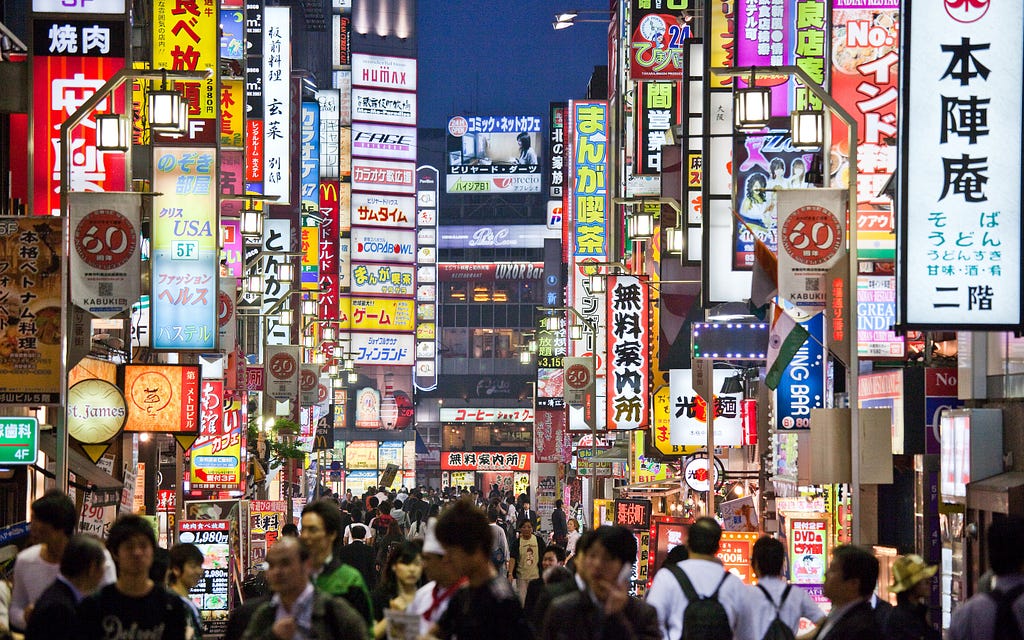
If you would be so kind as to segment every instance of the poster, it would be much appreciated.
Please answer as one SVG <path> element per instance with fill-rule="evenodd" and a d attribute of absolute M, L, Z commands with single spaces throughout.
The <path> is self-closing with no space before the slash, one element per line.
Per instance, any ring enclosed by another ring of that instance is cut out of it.
<path fill-rule="evenodd" d="M 787 543 L 789 554 L 790 581 L 795 584 L 823 584 L 825 580 L 825 571 L 828 559 L 828 521 L 824 519 L 790 519 L 788 525 Z"/>
<path fill-rule="evenodd" d="M 202 576 L 197 585 L 189 591 L 189 599 L 199 608 L 203 622 L 203 635 L 220 635 L 225 632 L 229 610 L 230 574 L 229 564 L 231 556 L 229 542 L 231 523 L 227 520 L 183 520 L 180 524 L 178 541 L 184 544 L 188 543 L 195 544 L 204 556 Z"/>

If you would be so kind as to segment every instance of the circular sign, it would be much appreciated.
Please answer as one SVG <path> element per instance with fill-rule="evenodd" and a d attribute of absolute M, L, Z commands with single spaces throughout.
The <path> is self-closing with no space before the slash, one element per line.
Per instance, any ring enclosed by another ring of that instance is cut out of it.
<path fill-rule="evenodd" d="M 329 390 L 327 386 L 323 384 L 318 384 L 317 390 L 318 394 L 318 403 L 322 403 L 326 402 L 329 398 Z"/>
<path fill-rule="evenodd" d="M 106 381 L 97 379 L 88 379 L 74 384 L 67 392 L 67 434 L 83 444 L 96 444 L 106 442 L 120 431 L 127 419 L 127 409 L 124 396 L 118 387 Z"/>
<path fill-rule="evenodd" d="M 589 368 L 586 365 L 577 363 L 570 366 L 566 369 L 564 379 L 566 384 L 570 389 L 582 391 L 586 389 L 591 383 L 591 376 Z"/>
<path fill-rule="evenodd" d="M 448 133 L 454 137 L 462 137 L 468 130 L 468 122 L 466 118 L 462 116 L 455 116 L 450 119 L 448 125 Z"/>
<path fill-rule="evenodd" d="M 77 224 L 74 234 L 74 243 L 77 254 L 86 264 L 93 268 L 107 271 L 121 267 L 135 254 L 137 243 L 136 233 L 131 222 L 117 210 L 99 209 L 89 213 Z"/>
<path fill-rule="evenodd" d="M 232 320 L 234 313 L 234 299 L 223 290 L 218 293 L 218 327 L 223 328 Z"/>
<path fill-rule="evenodd" d="M 797 262 L 807 265 L 819 265 L 827 262 L 836 256 L 842 244 L 842 233 L 839 219 L 830 211 L 821 206 L 809 205 L 795 210 L 785 221 L 781 234 L 781 239 L 786 252 Z"/>
<path fill-rule="evenodd" d="M 141 408 L 148 416 L 154 416 L 169 404 L 173 395 L 172 384 L 166 375 L 158 371 L 148 371 L 141 374 L 132 381 L 128 394 L 134 406 Z"/>
<path fill-rule="evenodd" d="M 307 369 L 302 369 L 300 372 L 299 382 L 300 390 L 304 392 L 309 392 L 316 388 L 319 382 L 318 377 L 314 371 Z"/>
<path fill-rule="evenodd" d="M 275 379 L 280 380 L 288 379 L 295 375 L 298 367 L 295 358 L 286 353 L 277 353 L 271 358 L 268 366 L 268 370 Z"/>
<path fill-rule="evenodd" d="M 943 5 L 948 16 L 958 22 L 967 24 L 975 22 L 984 16 L 987 12 L 990 6 L 991 0 L 945 0 Z"/>
<path fill-rule="evenodd" d="M 692 458 L 685 463 L 683 470 L 683 478 L 691 490 L 698 492 L 707 492 L 709 489 L 709 475 L 707 460 L 706 456 L 700 455 Z M 724 482 L 725 471 L 724 466 L 720 460 L 716 457 L 714 461 L 716 478 L 715 483 L 716 489 L 721 487 Z"/>

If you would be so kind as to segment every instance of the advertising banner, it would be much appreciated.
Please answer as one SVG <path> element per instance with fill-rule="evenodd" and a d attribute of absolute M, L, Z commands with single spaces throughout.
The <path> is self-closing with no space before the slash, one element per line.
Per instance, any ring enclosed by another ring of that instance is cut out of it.
<path fill-rule="evenodd" d="M 438 297 L 437 288 L 438 273 L 436 265 L 425 264 L 419 267 L 420 276 L 416 292 L 416 362 L 413 374 L 413 383 L 418 390 L 427 391 L 435 389 L 438 383 L 438 353 L 437 310 Z M 436 251 L 437 237 L 437 208 L 439 204 L 439 172 L 436 167 L 425 165 L 417 168 L 417 195 L 416 199 L 418 232 L 417 243 L 420 250 L 429 247 Z M 430 246 L 431 239 L 434 246 Z"/>
<path fill-rule="evenodd" d="M 668 137 L 672 127 L 680 123 L 681 92 L 675 82 L 642 82 L 637 84 L 639 92 L 638 113 L 634 117 L 637 127 L 635 156 L 635 175 L 662 175 L 662 146 L 668 143 Z"/>
<path fill-rule="evenodd" d="M 902 358 L 905 350 L 904 338 L 893 331 L 896 321 L 896 278 L 891 275 L 860 275 L 857 284 L 857 327 L 858 353 L 860 358 Z"/>
<path fill-rule="evenodd" d="M 534 410 L 529 408 L 455 408 L 441 407 L 440 412 L 440 421 L 444 423 L 497 423 L 504 422 L 531 423 L 535 421 Z"/>
<path fill-rule="evenodd" d="M 898 117 L 900 19 L 899 0 L 832 0 L 830 82 L 832 95 L 842 108 L 856 120 L 858 129 L 857 203 L 857 225 L 858 258 L 863 259 L 892 259 L 895 255 L 895 236 L 891 195 L 882 193 L 896 168 L 897 147 L 888 142 L 897 135 Z M 833 117 L 831 156 L 839 161 L 831 169 L 840 186 L 848 186 L 848 143 L 845 125 Z"/>
<path fill-rule="evenodd" d="M 203 572 L 198 584 L 189 591 L 189 599 L 199 608 L 203 622 L 203 633 L 207 635 L 220 635 L 226 630 L 229 608 L 231 547 L 229 543 L 231 524 L 228 520 L 184 520 L 180 522 L 178 542 L 195 544 L 203 555 Z"/>
<path fill-rule="evenodd" d="M 40 13 L 83 14 L 121 14 L 125 12 L 125 0 L 71 0 L 32 0 L 32 11 Z"/>
<path fill-rule="evenodd" d="M 71 298 L 73 303 L 98 317 L 109 318 L 122 313 L 138 300 L 140 292 L 140 269 L 141 261 L 139 251 L 141 197 L 133 194 L 113 194 L 80 192 L 69 194 L 70 220 L 73 248 L 70 271 L 72 275 Z"/>
<path fill-rule="evenodd" d="M 380 335 L 361 333 L 351 333 L 351 347 L 354 360 L 356 365 L 370 365 L 374 364 L 385 365 L 412 366 L 414 362 L 414 334 L 393 334 L 384 336 Z"/>
<path fill-rule="evenodd" d="M 244 114 L 245 94 L 242 79 L 222 79 L 220 93 L 220 144 L 222 148 L 230 148 L 241 149 L 244 145 Z"/>
<path fill-rule="evenodd" d="M 64 19 L 50 26 L 54 37 L 35 41 L 32 65 L 33 93 L 31 114 L 33 150 L 32 163 L 32 211 L 34 215 L 60 215 L 60 126 L 113 75 L 124 67 L 124 32 L 111 31 L 115 25 L 100 24 L 98 35 L 90 36 L 90 44 L 77 42 L 86 38 L 86 30 L 95 27 L 95 22 L 79 23 Z M 121 88 L 106 99 L 71 132 L 70 141 L 72 150 L 69 177 L 72 191 L 125 191 L 125 155 L 120 152 L 108 152 L 96 150 L 95 113 L 125 112 L 125 89 Z M 60 33 L 69 34 L 58 38 Z"/>
<path fill-rule="evenodd" d="M 543 225 L 509 225 L 494 224 L 490 225 L 447 225 L 439 228 L 439 248 L 543 248 L 545 239 L 555 239 L 559 230 L 552 230 Z"/>
<path fill-rule="evenodd" d="M 382 298 L 366 298 L 346 297 L 341 300 L 342 317 L 348 316 L 350 320 L 350 329 L 360 331 L 401 331 L 405 332 L 414 330 L 414 301 L 410 299 Z"/>
<path fill-rule="evenodd" d="M 257 191 L 262 191 L 261 183 L 264 177 L 264 153 L 265 107 L 263 82 L 264 74 L 264 10 L 262 1 L 247 3 L 245 26 L 245 114 L 245 179 L 251 188 Z"/>
<path fill-rule="evenodd" d="M 267 344 L 276 345 L 288 345 L 291 340 L 291 327 L 280 323 L 279 315 L 270 312 L 280 308 L 281 301 L 291 290 L 291 283 L 280 280 L 277 275 L 279 264 L 290 259 L 281 254 L 291 251 L 293 220 L 280 218 L 264 220 L 262 245 L 263 257 L 255 261 L 249 273 L 263 275 L 263 287 L 262 296 L 258 296 L 254 299 L 263 314 L 271 314 L 266 319 L 266 330 L 264 338 Z"/>
<path fill-rule="evenodd" d="M 540 463 L 570 463 L 572 455 L 572 438 L 567 426 L 567 415 L 565 410 L 559 410 L 537 409 L 534 427 L 534 459 Z"/>
<path fill-rule="evenodd" d="M 241 491 L 245 480 L 243 468 L 244 455 L 243 436 L 244 428 L 240 403 L 225 403 L 223 382 L 218 380 L 203 380 L 202 387 L 200 434 L 189 450 L 189 490 Z"/>
<path fill-rule="evenodd" d="M 300 347 L 296 345 L 266 345 L 264 349 L 265 365 L 267 373 L 264 391 L 272 397 L 279 401 L 291 400 L 294 404 L 298 399 L 299 363 Z"/>
<path fill-rule="evenodd" d="M 319 189 L 321 173 L 320 164 L 321 145 L 320 140 L 320 112 L 318 102 L 304 101 L 301 105 L 300 136 L 300 211 L 303 218 L 303 226 L 317 226 L 313 222 L 318 222 L 320 215 Z M 309 218 L 315 219 L 310 222 Z"/>
<path fill-rule="evenodd" d="M 566 123 L 568 115 L 567 114 L 567 102 L 552 102 L 550 108 L 549 150 L 550 156 L 548 163 L 549 177 L 549 196 L 553 201 L 557 201 L 560 210 L 563 191 L 566 184 L 565 149 Z M 561 227 L 560 223 L 557 228 Z"/>
<path fill-rule="evenodd" d="M 514 453 L 442 451 L 441 456 L 441 469 L 455 471 L 530 471 L 531 454 L 527 452 Z"/>
<path fill-rule="evenodd" d="M 385 262 L 410 264 L 416 262 L 415 245 L 416 235 L 414 231 L 353 227 L 351 231 L 351 259 L 355 262 L 367 261 L 372 262 Z"/>
<path fill-rule="evenodd" d="M 340 175 L 340 147 L 341 141 L 340 118 L 340 92 L 336 89 L 319 89 L 317 93 L 317 99 L 320 109 L 320 139 L 321 143 L 320 156 L 320 171 L 322 179 L 338 179 Z"/>
<path fill-rule="evenodd" d="M 650 348 L 650 318 L 648 286 L 645 280 L 635 276 L 615 276 L 608 278 L 607 307 L 608 326 L 607 331 L 607 426 L 608 430 L 643 429 L 649 425 Z"/>
<path fill-rule="evenodd" d="M 151 299 L 152 345 L 158 349 L 215 351 L 217 334 L 216 328 L 217 312 L 216 308 L 219 248 L 217 235 L 216 182 L 214 175 L 217 163 L 216 149 L 155 147 L 153 189 L 162 194 L 153 198 Z"/>
<path fill-rule="evenodd" d="M 212 132 L 218 115 L 218 54 L 220 48 L 218 2 L 214 0 L 199 0 L 184 7 L 178 0 L 154 0 L 152 12 L 153 38 L 153 67 L 188 71 L 212 70 L 211 77 L 202 80 L 176 81 L 175 85 L 181 88 L 189 104 L 189 117 L 206 121 L 203 126 Z"/>
<path fill-rule="evenodd" d="M 291 520 L 286 517 L 288 502 L 280 500 L 254 500 L 241 502 L 242 507 L 243 539 L 245 546 L 243 555 L 245 559 L 244 575 L 248 576 L 258 571 L 257 565 L 265 561 L 266 551 L 279 537 L 281 528 Z"/>
<path fill-rule="evenodd" d="M 629 37 L 630 56 L 629 67 L 631 80 L 670 80 L 680 78 L 684 67 L 684 44 L 687 39 L 695 36 L 691 29 L 690 21 L 692 17 L 684 10 L 688 3 L 669 0 L 630 0 L 630 16 L 633 30 Z"/>
<path fill-rule="evenodd" d="M 264 105 L 263 124 L 263 194 L 279 196 L 274 204 L 288 204 L 291 197 L 291 122 L 290 76 L 291 72 L 290 6 L 266 6 L 264 10 L 265 26 L 262 43 L 264 58 L 263 63 L 262 92 Z"/>
<path fill-rule="evenodd" d="M 339 315 L 339 230 L 339 214 L 337 198 L 324 197 L 332 193 L 336 196 L 337 192 L 336 185 L 326 180 L 320 182 L 321 214 L 319 245 L 319 282 L 320 294 L 318 298 L 318 318 L 325 320 L 337 320 Z"/>
<path fill-rule="evenodd" d="M 541 118 L 533 116 L 507 116 L 471 117 L 455 116 L 449 120 L 447 140 L 447 192 L 540 192 L 542 167 L 539 155 L 541 148 Z"/>
<path fill-rule="evenodd" d="M 383 91 L 361 88 L 352 88 L 352 121 L 361 121 L 412 126 L 416 126 L 417 122 L 416 94 L 388 91 Z"/>
<path fill-rule="evenodd" d="M 692 369 L 675 369 L 670 372 L 669 396 L 670 444 L 676 446 L 707 446 L 708 404 L 693 388 Z M 713 394 L 714 422 L 714 442 L 716 447 L 739 446 L 743 444 L 743 427 L 741 409 L 742 391 L 729 394 L 718 392 Z M 732 371 L 723 369 L 716 369 L 713 373 L 712 387 L 719 390 L 723 388 L 727 379 L 734 375 Z"/>
<path fill-rule="evenodd" d="M 779 240 L 777 256 L 778 260 L 778 297 L 791 303 L 807 316 L 826 309 L 826 275 L 831 267 L 841 261 L 846 256 L 846 189 L 780 189 L 775 194 L 778 214 Z"/>
<path fill-rule="evenodd" d="M 366 191 L 410 194 L 415 193 L 415 163 L 395 160 L 379 160 L 367 159 L 352 157 L 351 183 L 353 191 Z"/>
<path fill-rule="evenodd" d="M 828 536 L 828 519 L 806 519 L 794 518 L 788 520 L 788 547 L 790 575 L 790 581 L 795 584 L 804 584 L 819 585 L 825 583 L 825 569 L 827 564 L 829 551 Z"/>
<path fill-rule="evenodd" d="M 946 2 L 943 12 L 917 2 L 904 8 L 910 24 L 904 25 L 904 79 L 903 122 L 910 122 L 912 113 L 916 126 L 903 128 L 901 150 L 902 184 L 900 272 L 901 297 L 900 320 L 906 327 L 926 329 L 990 330 L 1000 327 L 1018 327 L 1022 320 L 1021 283 L 1021 199 L 1024 192 L 1022 152 L 1022 96 L 1019 83 L 1024 71 L 1024 5 L 1011 2 Z"/>
<path fill-rule="evenodd" d="M 784 371 L 779 385 L 776 390 L 776 428 L 780 430 L 805 430 L 810 428 L 810 408 L 824 408 L 826 347 L 824 343 L 824 314 L 818 314 L 801 323 L 810 334 Z"/>
<path fill-rule="evenodd" d="M 139 364 L 127 364 L 124 373 L 124 394 L 129 414 L 123 428 L 127 432 L 147 432 L 193 434 L 199 431 L 200 374 L 199 366 Z"/>
<path fill-rule="evenodd" d="M 19 321 L 8 325 L 0 343 L 0 404 L 59 404 L 62 321 L 61 281 L 60 268 L 62 251 L 61 222 L 58 218 L 15 217 L 0 217 L 0 297 L 6 300 L 5 306 L 9 315 Z"/>
<path fill-rule="evenodd" d="M 352 57 L 352 86 L 365 87 L 377 89 L 393 89 L 413 92 L 417 90 L 417 60 L 413 58 L 404 58 L 389 56 L 373 55 L 354 53 Z"/>
<path fill-rule="evenodd" d="M 365 264 L 353 262 L 351 268 L 351 291 L 353 295 L 363 295 L 382 294 L 402 296 L 410 296 L 414 294 L 415 267 L 411 266 L 376 264 Z"/>
<path fill-rule="evenodd" d="M 352 124 L 351 133 L 351 155 L 358 157 L 392 159 L 405 160 L 415 162 L 417 158 L 417 129 L 413 127 L 404 127 L 392 125 L 384 125 L 361 122 L 357 122 Z"/>

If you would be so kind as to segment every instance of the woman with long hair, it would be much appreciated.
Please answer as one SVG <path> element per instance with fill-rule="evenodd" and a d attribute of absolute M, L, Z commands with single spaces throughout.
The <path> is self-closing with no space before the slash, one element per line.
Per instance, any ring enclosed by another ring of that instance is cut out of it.
<path fill-rule="evenodd" d="M 378 586 L 373 593 L 374 613 L 377 621 L 374 627 L 374 635 L 378 640 L 387 636 L 387 624 L 384 614 L 385 608 L 403 611 L 411 604 L 417 590 L 421 586 L 423 570 L 422 559 L 422 541 L 414 540 L 395 544 L 389 554 L 382 570 Z"/>

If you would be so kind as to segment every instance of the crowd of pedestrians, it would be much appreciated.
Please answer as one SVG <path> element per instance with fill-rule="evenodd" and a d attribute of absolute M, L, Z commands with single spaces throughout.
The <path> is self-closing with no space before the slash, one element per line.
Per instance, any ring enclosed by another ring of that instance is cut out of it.
<path fill-rule="evenodd" d="M 798 637 L 817 640 L 940 640 L 927 608 L 937 568 L 915 555 L 900 556 L 892 567 L 895 608 L 877 597 L 879 562 L 869 549 L 848 544 L 834 548 L 822 588 L 831 605 L 827 614 L 803 589 L 786 581 L 786 549 L 780 540 L 764 535 L 752 547 L 751 569 L 757 584 L 747 586 L 718 559 L 722 529 L 714 518 L 700 518 L 688 527 L 686 544 L 672 550 L 643 599 L 629 595 L 638 548 L 633 531 L 613 525 L 581 530 L 558 502 L 549 522 L 543 523 L 527 498 L 503 494 L 495 488 L 486 496 L 478 492 L 375 492 L 322 498 L 304 506 L 298 528 L 283 533 L 268 549 L 263 574 L 264 593 L 250 596 L 229 615 L 226 640 L 357 640 L 416 637 L 422 640 L 580 640 L 594 638 L 641 640 L 786 640 Z M 202 576 L 203 555 L 195 545 L 180 543 L 161 555 L 151 523 L 140 515 L 123 515 L 111 527 L 106 542 L 75 532 L 75 507 L 66 495 L 52 491 L 32 504 L 31 531 L 35 544 L 18 554 L 8 615 L 11 626 L 28 640 L 193 640 L 204 637 L 203 621 L 188 592 Z M 1013 516 L 992 523 L 986 541 L 993 582 L 992 591 L 976 595 L 955 609 L 947 640 L 1020 639 L 1024 612 L 1024 519 Z"/>

